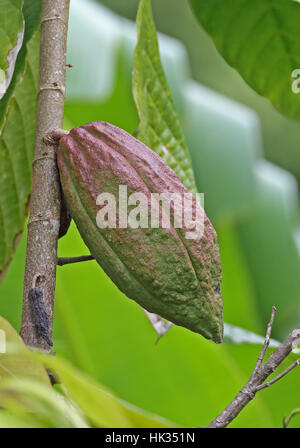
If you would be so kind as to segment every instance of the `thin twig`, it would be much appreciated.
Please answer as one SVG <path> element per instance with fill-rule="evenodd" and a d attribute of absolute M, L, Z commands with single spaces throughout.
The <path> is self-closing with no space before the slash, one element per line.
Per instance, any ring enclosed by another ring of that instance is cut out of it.
<path fill-rule="evenodd" d="M 300 360 L 297 360 L 292 364 L 285 370 L 280 374 L 271 380 L 262 384 L 258 386 L 257 385 L 256 391 L 258 391 L 268 387 L 275 383 L 286 375 L 292 370 L 300 364 Z"/>
<path fill-rule="evenodd" d="M 276 311 L 276 307 L 273 306 L 272 309 L 270 320 L 267 326 L 267 329 L 264 343 L 262 349 L 258 358 L 254 369 L 251 378 L 255 375 L 262 363 L 270 343 L 270 338 L 273 325 Z"/>
<path fill-rule="evenodd" d="M 51 145 L 44 141 L 44 137 L 52 130 L 61 129 L 63 125 L 65 87 L 66 43 L 68 23 L 69 0 L 43 0 L 41 18 L 40 69 L 39 89 L 38 94 L 35 151 L 31 201 L 27 243 L 21 336 L 27 345 L 50 351 L 50 348 L 44 339 L 37 333 L 30 309 L 28 295 L 35 277 L 39 273 L 39 287 L 43 293 L 45 309 L 49 319 L 49 336 L 52 334 L 55 285 L 56 281 L 57 243 L 60 225 L 61 194 L 56 159 L 56 146 Z"/>
<path fill-rule="evenodd" d="M 250 379 L 232 401 L 207 427 L 210 428 L 223 428 L 229 425 L 249 402 L 253 399 L 258 391 L 273 384 L 283 377 L 299 364 L 300 360 L 298 360 L 282 373 L 268 383 L 265 383 L 266 380 L 279 366 L 296 347 L 300 340 L 300 326 L 293 330 L 277 349 L 274 351 L 263 365 L 262 362 L 269 344 L 269 340 L 274 319 L 275 310 L 273 307 L 270 322 L 267 329 L 266 338 L 264 344 L 253 372 Z"/>
<path fill-rule="evenodd" d="M 62 257 L 57 259 L 57 265 L 59 266 L 63 266 L 63 265 L 75 263 L 88 261 L 95 260 L 95 258 L 91 255 L 87 255 L 87 256 L 69 257 Z"/>

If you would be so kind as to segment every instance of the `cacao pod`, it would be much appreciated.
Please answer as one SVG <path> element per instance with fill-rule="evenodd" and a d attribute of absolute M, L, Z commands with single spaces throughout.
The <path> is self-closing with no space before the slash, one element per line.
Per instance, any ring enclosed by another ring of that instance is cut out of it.
<path fill-rule="evenodd" d="M 118 198 L 120 185 L 127 186 L 128 194 L 142 192 L 150 201 L 151 193 L 178 193 L 182 195 L 188 192 L 173 170 L 153 151 L 123 130 L 104 122 L 94 122 L 71 130 L 69 134 L 61 138 L 58 153 L 58 163 L 63 193 L 69 210 L 84 241 L 97 261 L 120 290 L 151 313 L 156 313 L 176 324 L 187 328 L 219 343 L 222 341 L 223 333 L 222 298 L 220 290 L 221 274 L 221 265 L 216 232 L 204 212 L 204 233 L 201 239 L 186 239 L 185 234 L 186 228 L 176 228 L 173 224 L 167 228 L 160 226 L 156 228 L 121 228 L 120 224 L 113 228 L 99 228 L 95 219 L 98 213 L 97 196 L 103 192 L 108 192 Z M 174 217 L 177 208 L 173 205 L 170 210 Z M 160 214 L 164 213 L 163 207 L 159 204 Z"/>

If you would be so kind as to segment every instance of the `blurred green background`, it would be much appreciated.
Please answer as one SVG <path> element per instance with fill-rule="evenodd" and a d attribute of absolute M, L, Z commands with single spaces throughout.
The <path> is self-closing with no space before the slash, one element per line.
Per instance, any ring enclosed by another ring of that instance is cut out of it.
<path fill-rule="evenodd" d="M 177 39 L 161 36 L 160 41 L 163 63 L 182 121 L 191 153 L 198 189 L 205 194 L 205 207 L 218 232 L 223 266 L 223 280 L 222 287 L 225 321 L 263 335 L 273 304 L 278 308 L 273 337 L 281 340 L 299 321 L 299 277 L 300 273 L 298 180 L 300 176 L 300 154 L 297 142 L 300 136 L 300 125 L 278 114 L 267 101 L 255 94 L 218 54 L 210 40 L 196 22 L 186 0 L 153 0 L 154 16 L 158 30 Z M 258 355 L 259 346 L 249 344 L 217 346 L 199 336 L 181 328 L 173 328 L 156 344 L 156 337 L 146 317 L 137 305 L 122 295 L 94 261 L 58 268 L 54 335 L 55 351 L 109 387 L 121 398 L 187 426 L 204 426 L 223 409 L 248 379 Z M 138 0 L 103 0 L 102 5 L 85 0 L 74 0 L 71 9 L 68 62 L 74 64 L 67 77 L 66 129 L 94 120 L 106 120 L 133 133 L 139 123 L 131 93 L 131 73 L 135 34 L 135 24 L 123 18 L 135 20 Z M 286 378 L 271 388 L 262 391 L 231 425 L 237 427 L 281 427 L 282 417 L 300 405 L 299 371 L 295 370 Z M 24 268 L 26 235 L 23 236 L 15 257 L 0 288 L 0 314 L 9 320 L 16 328 L 20 328 L 22 287 Z M 59 243 L 59 254 L 65 256 L 88 254 L 73 223 L 68 233 Z"/>
<path fill-rule="evenodd" d="M 261 123 L 264 146 L 264 153 L 267 159 L 291 171 L 300 182 L 300 157 L 298 145 L 300 137 L 300 127 L 296 121 L 290 120 L 281 115 L 271 106 L 269 102 L 254 92 L 243 80 L 238 73 L 226 64 L 215 48 L 211 40 L 196 20 L 186 0 L 152 0 L 154 18 L 158 30 L 183 42 L 188 53 L 192 78 L 204 85 L 252 108 L 258 113 Z M 100 0 L 101 3 L 117 13 L 134 21 L 139 0 Z"/>

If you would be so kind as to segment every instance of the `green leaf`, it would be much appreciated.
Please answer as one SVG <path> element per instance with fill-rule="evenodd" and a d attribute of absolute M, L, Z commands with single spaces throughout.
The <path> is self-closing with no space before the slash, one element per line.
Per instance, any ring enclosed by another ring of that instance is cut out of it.
<path fill-rule="evenodd" d="M 187 126 L 187 141 L 190 151 L 195 174 L 196 183 L 199 191 L 205 192 L 205 209 L 211 221 L 217 226 L 223 226 L 236 220 L 243 219 L 255 205 L 256 198 L 254 169 L 257 159 L 260 155 L 260 146 L 261 132 L 259 120 L 253 111 L 193 81 L 189 81 L 185 85 L 184 91 L 185 105 L 185 122 Z"/>
<path fill-rule="evenodd" d="M 9 378 L 13 378 L 30 379 L 43 384 L 49 387 L 50 383 L 48 375 L 42 365 L 36 361 L 28 358 L 28 349 L 26 349 L 22 340 L 16 331 L 4 318 L 0 316 L 0 386 L 3 381 Z M 13 352 L 9 350 L 12 345 L 14 349 Z"/>
<path fill-rule="evenodd" d="M 10 429 L 13 428 L 33 428 L 44 427 L 42 426 L 37 424 L 37 423 L 32 417 L 28 416 L 22 417 L 14 415 L 10 412 L 5 410 L 0 410 L 0 428 Z"/>
<path fill-rule="evenodd" d="M 286 428 L 288 427 L 291 421 L 295 416 L 300 414 L 300 408 L 297 408 L 293 410 L 288 417 L 284 417 L 283 422 L 283 427 Z"/>
<path fill-rule="evenodd" d="M 29 350 L 25 346 L 21 338 L 15 330 L 4 318 L 0 316 L 0 399 L 1 407 L 5 408 L 5 412 L 0 414 L 0 427 L 5 427 L 5 422 L 9 422 L 10 427 L 21 427 L 18 425 L 23 425 L 31 427 L 86 427 L 88 426 L 81 413 L 67 397 L 65 398 L 53 390 L 47 373 L 43 365 L 39 360 L 34 358 Z"/>
<path fill-rule="evenodd" d="M 14 252 L 19 236 L 23 229 L 29 195 L 31 190 L 31 177 L 34 146 L 36 102 L 38 79 L 39 51 L 39 32 L 35 32 L 41 7 L 40 2 L 35 2 L 33 6 L 26 0 L 23 11 L 25 19 L 26 27 L 23 46 L 18 56 L 13 78 L 6 93 L 0 102 L 0 280 L 1 280 Z"/>
<path fill-rule="evenodd" d="M 17 56 L 23 42 L 24 30 L 24 21 L 22 12 L 23 0 L 2 0 L 0 11 L 0 40 L 1 44 L 0 49 L 0 98 L 3 96 L 11 80 L 13 74 Z"/>
<path fill-rule="evenodd" d="M 118 399 L 107 389 L 93 380 L 83 373 L 73 367 L 65 361 L 54 356 L 35 354 L 34 358 L 40 360 L 47 366 L 55 371 L 77 405 L 82 409 L 89 420 L 97 427 L 177 427 L 177 425 L 161 418 L 146 412 L 130 404 Z"/>
<path fill-rule="evenodd" d="M 31 425 L 34 427 L 59 428 L 87 428 L 89 426 L 83 417 L 81 411 L 66 397 L 57 392 L 51 387 L 47 387 L 39 382 L 26 379 L 17 379 L 13 378 L 1 384 L 0 391 L 0 401 L 5 410 L 9 411 L 11 415 L 21 418 L 26 421 L 31 419 Z"/>
<path fill-rule="evenodd" d="M 137 24 L 138 40 L 135 52 L 133 70 L 133 93 L 139 116 L 140 121 L 140 125 L 137 136 L 144 143 L 158 153 L 175 172 L 190 191 L 196 192 L 196 188 L 192 166 L 190 157 L 181 126 L 178 114 L 175 107 L 161 63 L 155 27 L 153 20 L 150 0 L 141 0 L 137 17 Z"/>
<path fill-rule="evenodd" d="M 300 6 L 299 2 L 292 0 L 253 0 L 249 1 L 241 0 L 189 0 L 198 20 L 213 40 L 218 50 L 229 64 L 238 71 L 243 78 L 255 91 L 269 99 L 273 105 L 282 113 L 290 117 L 300 119 L 300 96 L 292 92 L 292 72 L 300 67 L 299 38 Z"/>
<path fill-rule="evenodd" d="M 268 162 L 263 161 L 257 164 L 255 171 L 256 179 L 256 192 L 257 204 L 246 221 L 241 221 L 237 226 L 237 234 L 252 278 L 254 282 L 256 295 L 257 307 L 261 318 L 266 322 L 269 318 L 271 307 L 276 306 L 278 310 L 273 328 L 273 335 L 279 339 L 283 339 L 287 333 L 299 324 L 298 314 L 299 304 L 298 296 L 299 290 L 300 261 L 291 223 L 291 206 L 294 189 L 287 174 Z"/>

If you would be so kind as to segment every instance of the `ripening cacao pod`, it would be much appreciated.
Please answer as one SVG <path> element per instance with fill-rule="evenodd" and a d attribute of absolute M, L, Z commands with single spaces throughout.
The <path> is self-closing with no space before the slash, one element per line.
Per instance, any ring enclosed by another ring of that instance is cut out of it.
<path fill-rule="evenodd" d="M 155 202 L 152 193 L 175 193 L 182 195 L 189 193 L 173 170 L 153 151 L 124 131 L 110 124 L 103 122 L 94 122 L 72 130 L 59 141 L 58 162 L 63 193 L 69 210 L 90 252 L 120 290 L 150 312 L 158 314 L 174 323 L 201 334 L 205 337 L 218 343 L 222 342 L 223 330 L 222 301 L 220 289 L 221 275 L 221 265 L 216 233 L 202 208 L 204 219 L 203 236 L 199 239 L 187 239 L 186 227 L 176 228 L 174 219 L 169 227 L 159 226 L 155 228 L 148 226 L 134 228 L 122 224 L 119 210 L 115 224 L 105 228 L 98 225 L 97 216 L 100 209 L 98 196 L 103 193 L 110 193 L 116 200 L 116 209 L 120 201 L 120 186 L 126 186 L 127 194 L 142 193 L 147 199 L 147 206 L 154 203 L 160 218 L 160 224 L 166 211 L 159 201 Z M 170 205 L 172 219 L 177 212 L 176 203 Z M 196 200 L 192 196 L 192 205 L 195 206 Z"/>

